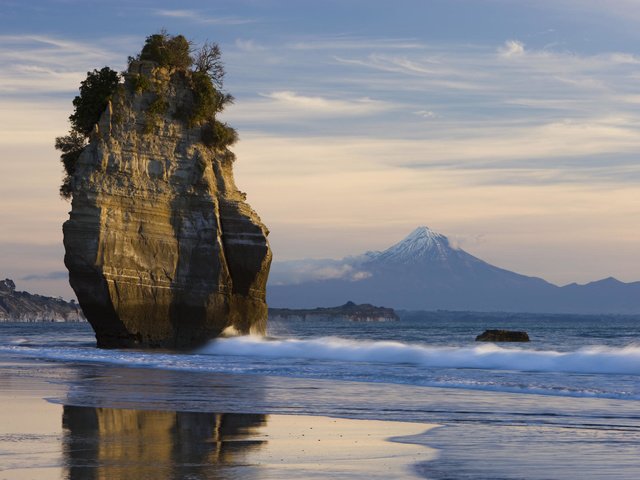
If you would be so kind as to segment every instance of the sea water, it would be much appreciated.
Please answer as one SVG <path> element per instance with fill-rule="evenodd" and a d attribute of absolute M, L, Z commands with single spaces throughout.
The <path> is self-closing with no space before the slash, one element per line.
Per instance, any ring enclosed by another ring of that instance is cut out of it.
<path fill-rule="evenodd" d="M 0 326 L 0 356 L 16 361 L 37 362 L 38 368 L 58 367 L 60 381 L 70 386 L 65 398 L 57 400 L 68 404 L 225 411 L 325 415 L 358 418 L 439 423 L 444 426 L 416 441 L 442 450 L 438 461 L 415 467 L 427 478 L 630 478 L 640 477 L 640 317 L 452 313 L 448 312 L 403 313 L 398 322 L 302 321 L 271 322 L 267 338 L 247 337 L 217 339 L 193 351 L 180 353 L 136 350 L 96 350 L 91 328 L 85 324 L 4 324 Z M 490 328 L 527 330 L 532 342 L 519 344 L 476 343 L 475 336 Z M 69 369 L 82 373 L 70 376 Z"/>
<path fill-rule="evenodd" d="M 398 322 L 356 322 L 341 320 L 304 321 L 296 320 L 271 323 L 267 337 L 238 337 L 217 339 L 189 353 L 161 353 L 152 351 L 96 350 L 92 331 L 87 324 L 6 324 L 0 328 L 0 352 L 66 362 L 79 361 L 172 370 L 330 379 L 508 392 L 595 398 L 640 399 L 640 316 L 552 316 L 540 317 L 512 314 L 496 315 L 442 312 L 405 314 Z M 494 343 L 476 342 L 475 337 L 487 328 L 526 330 L 531 338 L 529 343 Z"/>

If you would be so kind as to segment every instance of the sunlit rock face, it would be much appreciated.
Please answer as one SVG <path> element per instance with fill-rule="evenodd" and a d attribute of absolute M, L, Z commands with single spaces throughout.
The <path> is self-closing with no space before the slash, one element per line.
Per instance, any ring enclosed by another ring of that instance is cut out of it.
<path fill-rule="evenodd" d="M 73 180 L 73 201 L 69 219 L 64 225 L 65 263 L 69 271 L 71 285 L 101 347 L 188 347 L 195 346 L 226 331 L 241 333 L 265 333 L 267 316 L 265 289 L 271 258 L 266 228 L 235 185 L 232 168 L 234 157 L 228 150 L 204 146 L 200 126 L 189 127 L 180 114 L 194 103 L 190 72 L 171 72 L 147 62 L 132 62 L 125 84 L 117 91 L 93 132 L 90 143 L 81 154 Z M 145 75 L 154 87 L 152 91 L 137 92 L 130 86 L 133 75 Z M 158 92 L 162 92 L 162 109 L 151 109 L 158 98 Z"/>

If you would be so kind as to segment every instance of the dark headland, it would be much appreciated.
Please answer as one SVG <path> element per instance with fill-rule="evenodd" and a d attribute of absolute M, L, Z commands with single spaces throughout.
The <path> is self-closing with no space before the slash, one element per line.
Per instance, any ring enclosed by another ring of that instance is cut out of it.
<path fill-rule="evenodd" d="M 269 318 L 275 320 L 334 320 L 343 319 L 353 321 L 396 321 L 400 319 L 393 308 L 379 307 L 369 304 L 362 304 L 358 305 L 350 301 L 342 305 L 336 307 L 305 309 L 269 308 Z"/>
<path fill-rule="evenodd" d="M 85 320 L 79 305 L 73 301 L 69 302 L 62 299 L 33 294 L 23 291 L 16 291 L 16 284 L 10 279 L 0 280 L 0 322 L 80 322 Z"/>

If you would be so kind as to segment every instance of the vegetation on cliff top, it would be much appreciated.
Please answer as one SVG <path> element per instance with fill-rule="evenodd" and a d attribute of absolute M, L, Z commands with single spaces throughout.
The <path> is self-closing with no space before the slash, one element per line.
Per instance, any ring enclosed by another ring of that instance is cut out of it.
<path fill-rule="evenodd" d="M 69 135 L 57 137 L 55 141 L 55 148 L 62 152 L 60 157 L 64 167 L 65 175 L 60 190 L 60 195 L 64 198 L 70 198 L 72 194 L 72 179 L 77 161 L 87 142 L 88 137 L 105 109 L 111 96 L 117 88 L 120 80 L 118 73 L 107 67 L 87 73 L 87 77 L 80 85 L 80 94 L 73 99 L 74 112 L 69 118 L 71 125 Z"/>
<path fill-rule="evenodd" d="M 201 141 L 209 147 L 225 150 L 239 139 L 236 130 L 215 118 L 227 105 L 233 102 L 233 96 L 222 91 L 225 72 L 221 57 L 221 52 L 218 44 L 206 42 L 200 49 L 194 50 L 191 43 L 182 35 L 169 35 L 165 30 L 146 38 L 145 43 L 138 57 L 129 57 L 129 66 L 133 61 L 150 62 L 174 72 L 189 73 L 185 76 L 194 101 L 186 105 L 181 105 L 173 115 L 176 119 L 184 122 L 188 128 L 201 127 Z M 73 99 L 74 112 L 69 117 L 71 126 L 69 134 L 56 138 L 55 148 L 62 152 L 60 158 L 64 168 L 64 177 L 59 194 L 66 199 L 70 199 L 73 193 L 73 177 L 79 157 L 89 140 L 90 135 L 112 97 L 121 85 L 119 73 L 107 67 L 87 73 L 87 78 L 80 84 L 80 94 Z M 169 105 L 165 93 L 145 74 L 131 74 L 124 72 L 123 77 L 133 93 L 140 94 L 151 91 L 156 95 L 146 109 L 146 124 L 144 133 L 151 133 L 157 119 L 167 111 Z"/>

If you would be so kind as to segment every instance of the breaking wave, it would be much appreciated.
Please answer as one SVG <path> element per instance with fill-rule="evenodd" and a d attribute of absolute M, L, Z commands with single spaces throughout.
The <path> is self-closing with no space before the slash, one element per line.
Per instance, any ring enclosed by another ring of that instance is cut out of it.
<path fill-rule="evenodd" d="M 443 347 L 388 341 L 364 341 L 327 337 L 311 339 L 268 339 L 249 336 L 214 340 L 197 352 L 201 354 L 277 358 L 289 358 L 349 362 L 370 362 L 390 364 L 410 364 L 434 368 L 456 368 L 502 370 L 533 372 L 554 372 L 592 374 L 613 374 L 640 375 L 640 344 L 623 347 L 588 346 L 571 352 L 546 351 L 503 347 L 493 344 L 464 347 Z"/>
<path fill-rule="evenodd" d="M 43 346 L 17 339 L 8 345 L 0 345 L 0 352 L 45 360 L 102 364 L 127 367 L 223 374 L 249 374 L 356 381 L 519 393 L 529 393 L 560 396 L 631 399 L 640 399 L 640 344 L 632 344 L 624 347 L 590 346 L 571 351 L 535 350 L 529 347 L 486 344 L 463 346 L 441 346 L 395 341 L 354 340 L 335 337 L 310 338 L 306 339 L 249 337 L 217 338 L 196 351 L 179 353 L 127 350 L 104 350 L 86 346 Z"/>

